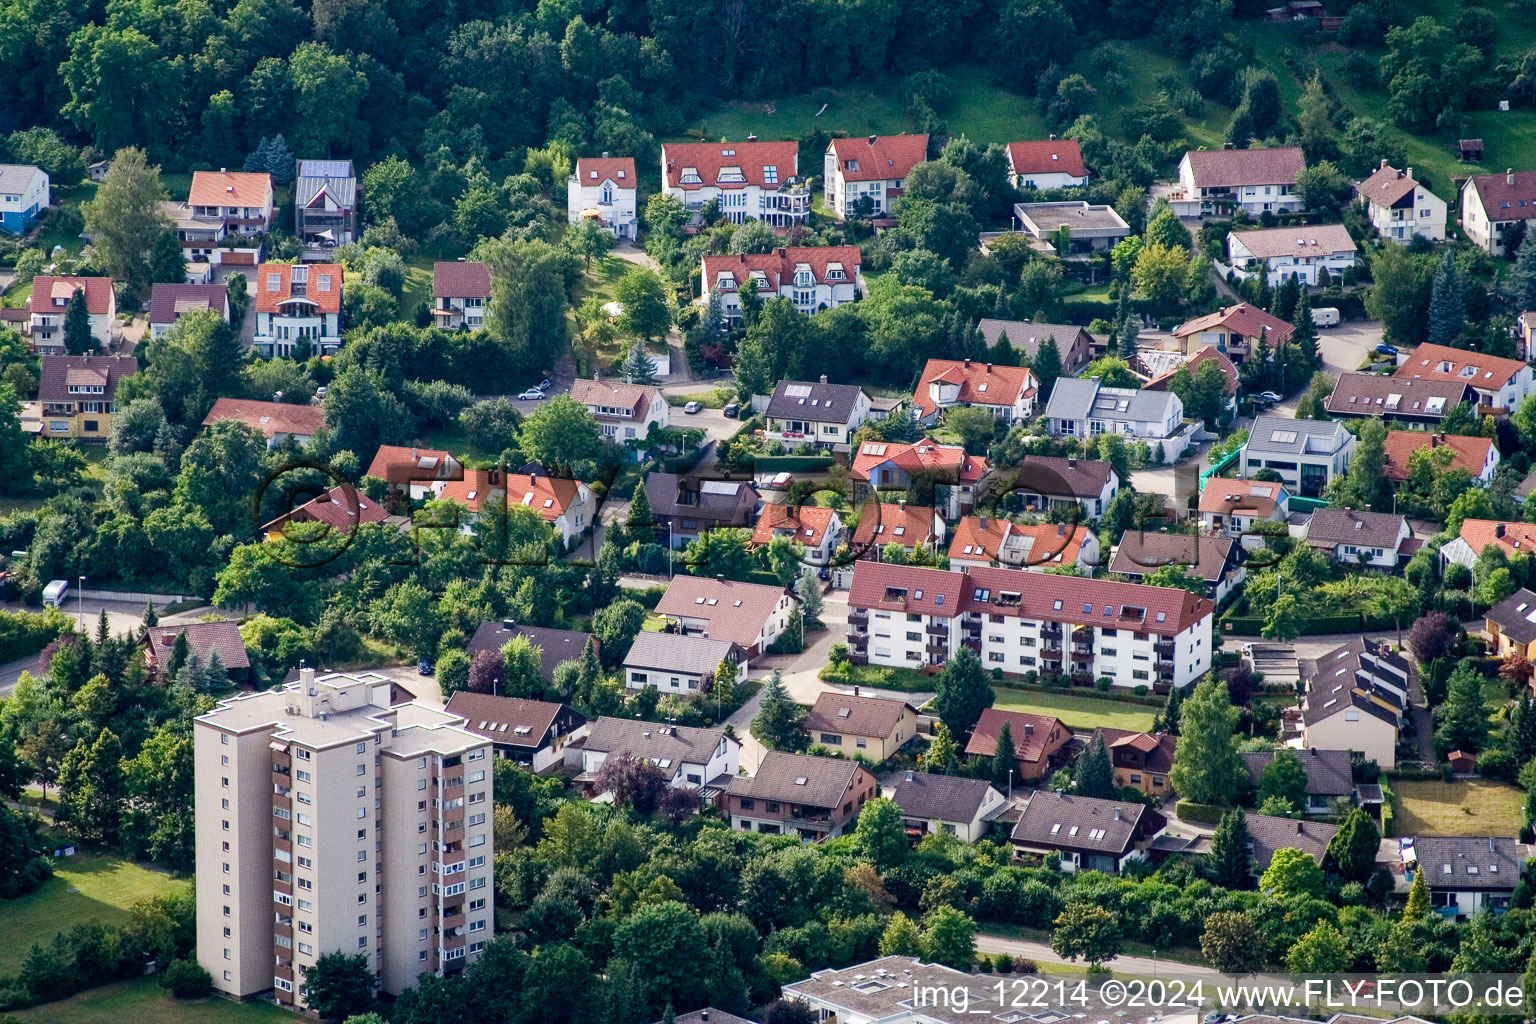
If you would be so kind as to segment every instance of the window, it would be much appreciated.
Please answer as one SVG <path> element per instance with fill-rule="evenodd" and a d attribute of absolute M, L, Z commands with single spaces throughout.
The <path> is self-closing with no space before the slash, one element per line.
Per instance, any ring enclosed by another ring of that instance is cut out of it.
<path fill-rule="evenodd" d="M 299 748 L 295 748 L 294 751 L 295 756 L 303 760 L 311 760 L 311 753 L 307 750 Z"/>
<path fill-rule="evenodd" d="M 299 825 L 308 826 L 313 825 L 312 817 L 309 815 L 301 812 L 296 815 L 296 820 Z"/>
<path fill-rule="evenodd" d="M 357 856 L 357 861 L 360 863 L 366 862 L 367 858 L 367 854 L 366 850 L 359 850 Z"/>
<path fill-rule="evenodd" d="M 297 781 L 308 782 L 312 781 L 311 772 L 300 770 L 296 772 Z"/>
<path fill-rule="evenodd" d="M 363 764 L 358 764 L 356 767 L 356 776 L 362 776 L 366 774 L 366 766 Z"/>

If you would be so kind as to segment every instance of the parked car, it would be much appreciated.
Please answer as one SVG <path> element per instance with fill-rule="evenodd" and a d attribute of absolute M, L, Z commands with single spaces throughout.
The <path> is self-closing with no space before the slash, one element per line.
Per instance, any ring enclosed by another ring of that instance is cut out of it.
<path fill-rule="evenodd" d="M 526 390 L 517 396 L 519 400 L 530 401 L 535 401 L 542 400 L 545 396 L 544 392 L 539 388 L 535 387 Z"/>
<path fill-rule="evenodd" d="M 1376 353 L 1388 356 L 1397 356 L 1399 351 L 1397 347 L 1386 343 L 1376 345 L 1375 350 Z"/>
<path fill-rule="evenodd" d="M 689 401 L 684 407 L 684 414 L 696 414 L 702 410 L 702 404 L 698 401 Z"/>
<path fill-rule="evenodd" d="M 1271 404 L 1281 402 L 1281 396 L 1273 391 L 1266 390 L 1255 396 L 1258 399 Z"/>
<path fill-rule="evenodd" d="M 546 377 L 536 386 L 541 391 L 547 391 L 552 385 L 551 379 Z"/>
<path fill-rule="evenodd" d="M 787 490 L 793 484 L 793 477 L 791 473 L 786 471 L 778 473 L 762 486 L 768 489 L 775 490 Z"/>
<path fill-rule="evenodd" d="M 737 418 L 739 414 L 740 408 L 739 403 L 733 401 L 725 405 L 722 410 L 724 416 L 728 418 Z"/>
<path fill-rule="evenodd" d="M 323 401 L 327 397 L 328 390 L 326 386 L 320 386 L 316 388 L 315 397 Z"/>

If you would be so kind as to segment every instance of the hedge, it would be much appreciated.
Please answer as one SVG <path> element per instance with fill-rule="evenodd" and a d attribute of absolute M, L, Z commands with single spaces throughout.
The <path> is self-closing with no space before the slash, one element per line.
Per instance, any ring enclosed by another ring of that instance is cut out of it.
<path fill-rule="evenodd" d="M 833 456 L 829 454 L 816 454 L 814 455 L 784 455 L 780 456 L 760 455 L 752 457 L 754 473 L 761 476 L 783 472 L 819 472 L 828 470 L 833 462 Z"/>
<path fill-rule="evenodd" d="M 21 611 L 0 611 L 0 662 L 9 662 L 38 653 L 58 636 L 72 628 L 71 619 L 55 610 L 50 610 L 44 613 L 36 613 Z"/>
<path fill-rule="evenodd" d="M 1299 636 L 1345 633 L 1394 629 L 1397 623 L 1390 619 L 1372 619 L 1357 613 L 1353 614 L 1315 616 L 1298 620 Z M 1264 616 L 1247 615 L 1243 616 L 1234 615 L 1221 620 L 1230 627 L 1229 632 L 1241 635 L 1260 635 L 1264 624 Z"/>
<path fill-rule="evenodd" d="M 1232 809 L 1222 806 L 1198 803 L 1187 800 L 1181 799 L 1176 802 L 1175 814 L 1179 819 L 1210 824 L 1218 824 L 1224 815 Z"/>

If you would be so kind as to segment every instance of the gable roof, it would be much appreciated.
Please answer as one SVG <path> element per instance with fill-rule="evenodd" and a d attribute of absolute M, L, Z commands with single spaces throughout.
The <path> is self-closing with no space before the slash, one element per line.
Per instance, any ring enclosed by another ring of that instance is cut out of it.
<path fill-rule="evenodd" d="M 1261 518 L 1271 518 L 1278 505 L 1289 497 L 1281 483 L 1275 482 L 1235 480 L 1217 477 L 1208 479 L 1200 495 L 1198 510 L 1203 513 L 1253 516 Z"/>
<path fill-rule="evenodd" d="M 40 362 L 39 402 L 75 402 L 86 396 L 91 400 L 111 401 L 120 380 L 139 371 L 137 359 L 121 356 L 63 356 L 43 355 Z M 68 389 L 71 384 L 78 384 L 82 374 L 89 375 L 91 383 L 104 387 L 102 394 L 89 396 L 71 395 Z"/>
<path fill-rule="evenodd" d="M 675 764 L 707 765 L 714 752 L 727 738 L 723 728 L 705 728 L 661 724 L 617 717 L 603 716 L 592 722 L 583 749 L 610 754 L 628 754 L 634 757 L 655 761 L 667 760 Z"/>
<path fill-rule="evenodd" d="M 491 275 L 488 265 L 478 262 L 435 262 L 433 266 L 433 298 L 489 298 L 491 291 Z"/>
<path fill-rule="evenodd" d="M 263 172 L 207 171 L 194 171 L 189 192 L 188 205 L 195 207 L 254 207 L 268 209 L 273 197 L 271 174 Z"/>
<path fill-rule="evenodd" d="M 1525 588 L 1521 588 L 1485 613 L 1486 620 L 1497 626 L 1501 632 L 1516 643 L 1529 644 L 1536 640 L 1536 594 Z"/>
<path fill-rule="evenodd" d="M 1149 733 L 1101 726 L 1095 730 L 1084 749 L 1091 750 L 1094 744 L 1101 738 L 1105 744 L 1106 750 L 1113 758 L 1113 751 L 1118 748 L 1130 747 L 1141 751 L 1144 757 L 1143 769 L 1153 774 L 1167 775 L 1172 767 L 1176 756 L 1177 738 L 1167 732 Z"/>
<path fill-rule="evenodd" d="M 928 359 L 914 393 L 913 403 L 920 416 L 927 417 L 939 410 L 928 390 L 933 381 L 960 385 L 956 403 L 1009 406 L 1037 391 L 1038 382 L 1030 369 L 1019 367 L 1003 366 L 970 359 L 960 360 Z"/>
<path fill-rule="evenodd" d="M 552 682 L 557 666 L 565 661 L 579 659 L 589 643 L 596 645 L 598 641 L 590 634 L 577 631 L 524 625 L 508 620 L 489 620 L 480 624 L 466 645 L 465 652 L 471 656 L 481 651 L 499 651 L 510 640 L 518 636 L 526 637 L 530 643 L 540 650 L 541 678 Z"/>
<path fill-rule="evenodd" d="M 1166 823 L 1161 814 L 1137 803 L 1042 791 L 1038 791 L 1030 799 L 1012 833 L 1013 842 L 1040 848 L 1086 850 L 1122 857 L 1131 848 L 1145 817 L 1150 832 L 1160 830 Z"/>
<path fill-rule="evenodd" d="M 1394 378 L 1422 378 L 1465 382 L 1478 389 L 1497 390 L 1511 383 L 1529 365 L 1519 360 L 1493 356 L 1425 342 L 1415 348 L 1393 374 Z"/>
<path fill-rule="evenodd" d="M 1092 344 L 1092 337 L 1085 328 L 1075 325 L 982 318 L 977 326 L 987 346 L 994 346 L 1000 336 L 1006 335 L 1011 346 L 1027 353 L 1033 358 L 1047 338 L 1054 338 L 1064 362 L 1067 354 L 1079 344 L 1090 348 Z"/>
<path fill-rule="evenodd" d="M 1187 369 L 1192 375 L 1197 373 L 1202 363 L 1209 361 L 1214 362 L 1221 371 L 1227 383 L 1228 396 L 1235 395 L 1239 381 L 1238 372 L 1235 365 L 1216 347 L 1208 345 L 1199 348 L 1179 365 L 1175 366 L 1166 372 L 1149 380 L 1143 385 L 1142 390 L 1147 391 L 1170 390 L 1172 381 L 1180 369 Z"/>
<path fill-rule="evenodd" d="M 732 796 L 772 800 L 814 807 L 835 809 L 842 803 L 863 769 L 855 760 L 768 750 L 753 777 L 737 776 L 731 779 L 727 792 Z"/>
<path fill-rule="evenodd" d="M 1312 257 L 1357 251 L 1357 246 L 1342 223 L 1235 231 L 1229 234 L 1229 239 L 1236 239 L 1256 259 L 1267 259 L 1285 256 L 1298 256 Z"/>
<path fill-rule="evenodd" d="M 755 545 L 767 545 L 775 535 L 789 532 L 794 542 L 806 547 L 813 548 L 820 546 L 833 522 L 835 512 L 831 508 L 812 505 L 793 506 L 781 503 L 769 503 L 764 505 L 755 525 L 751 541 Z"/>
<path fill-rule="evenodd" d="M 1087 175 L 1078 141 L 1070 139 L 1052 139 L 1054 140 L 1009 142 L 1006 147 L 1009 164 L 1014 173 L 1018 175 L 1030 174 L 1060 173 L 1080 177 Z"/>
<path fill-rule="evenodd" d="M 850 472 L 857 479 L 869 481 L 871 470 L 889 463 L 910 475 L 926 472 L 941 474 L 946 482 L 973 483 L 991 471 L 991 464 L 984 456 L 971 456 L 960 445 L 942 445 L 926 437 L 912 443 L 869 441 L 862 442 L 855 456 Z"/>
<path fill-rule="evenodd" d="M 909 505 L 904 501 L 897 504 L 872 500 L 865 503 L 851 541 L 854 547 L 874 545 L 879 548 L 889 544 L 897 544 L 909 550 L 936 540 L 934 525 L 936 513 L 934 507 Z"/>
<path fill-rule="evenodd" d="M 823 691 L 803 720 L 802 727 L 806 732 L 829 732 L 857 736 L 886 738 L 892 734 L 906 713 L 918 714 L 916 709 L 907 701 Z"/>
<path fill-rule="evenodd" d="M 591 380 L 578 378 L 572 382 L 569 394 L 574 401 L 587 406 L 611 409 L 615 408 L 627 410 L 627 416 L 621 417 L 608 412 L 595 412 L 594 416 L 599 420 L 640 419 L 646 415 L 660 394 L 657 388 L 647 385 L 636 384 L 615 380 Z"/>
<path fill-rule="evenodd" d="M 323 190 L 338 205 L 344 208 L 352 208 L 356 202 L 356 178 L 352 161 L 343 159 L 337 160 L 298 160 L 295 184 L 295 205 L 301 207 L 308 206 Z"/>
<path fill-rule="evenodd" d="M 1318 508 L 1310 518 L 1306 530 L 1306 538 L 1309 544 L 1332 547 L 1342 544 L 1393 549 L 1398 547 L 1405 520 L 1402 515 L 1344 508 Z"/>
<path fill-rule="evenodd" d="M 1186 152 L 1195 188 L 1229 188 L 1242 185 L 1295 184 L 1298 173 L 1305 167 L 1305 160 L 1301 149 L 1295 146 L 1264 149 L 1194 150 Z"/>
<path fill-rule="evenodd" d="M 398 484 L 414 480 L 425 483 L 430 480 L 447 478 L 457 463 L 447 451 L 390 445 L 380 445 L 364 475 Z"/>
<path fill-rule="evenodd" d="M 1246 303 L 1239 303 L 1232 306 L 1223 307 L 1214 312 L 1183 323 L 1174 330 L 1174 337 L 1190 337 L 1220 327 L 1245 338 L 1257 338 L 1264 334 L 1267 327 L 1269 343 L 1276 346 L 1291 338 L 1295 330 L 1294 325 L 1256 306 Z"/>
<path fill-rule="evenodd" d="M 1367 688 L 1374 690 L 1399 707 L 1406 707 L 1406 701 L 1386 694 L 1383 687 L 1376 686 L 1376 680 L 1386 680 L 1399 689 L 1406 691 L 1413 671 L 1412 666 L 1406 658 L 1392 650 L 1386 643 L 1359 636 L 1313 660 L 1310 671 L 1303 672 L 1312 686 L 1319 689 L 1326 689 L 1336 685 L 1338 681 L 1353 681 Z"/>
<path fill-rule="evenodd" d="M 488 738 L 498 744 L 536 749 L 541 746 L 564 705 L 550 702 L 485 694 L 461 689 L 451 695 L 444 709 L 450 714 L 461 715 L 467 722 L 462 728 Z M 577 724 L 584 720 L 577 714 Z"/>
<path fill-rule="evenodd" d="M 183 313 L 190 309 L 201 308 L 211 309 L 223 316 L 228 308 L 227 286 L 223 284 L 193 284 L 160 282 L 153 284 L 148 317 L 150 324 L 172 324 Z"/>
<path fill-rule="evenodd" d="M 848 595 L 849 608 L 873 608 L 947 617 L 958 616 L 963 610 L 967 576 L 960 572 L 861 560 L 855 563 L 853 576 Z"/>
<path fill-rule="evenodd" d="M 157 664 L 164 665 L 168 663 L 179 635 L 185 634 L 189 648 L 205 666 L 212 651 L 217 649 L 225 669 L 242 669 L 250 667 L 250 660 L 239 630 L 239 623 L 232 621 L 190 623 L 179 625 L 158 625 L 147 630 L 147 644 L 150 653 Z"/>
<path fill-rule="evenodd" d="M 1003 723 L 1007 723 L 1018 760 L 1027 763 L 1035 763 L 1048 755 L 1047 744 L 1053 733 L 1061 727 L 1060 721 L 1054 717 L 987 707 L 982 713 L 969 738 L 964 752 L 968 755 L 987 757 L 995 755 L 997 742 Z"/>
<path fill-rule="evenodd" d="M 1461 401 L 1477 402 L 1476 392 L 1467 381 L 1430 378 L 1407 378 L 1362 372 L 1348 372 L 1341 374 L 1323 405 L 1332 415 L 1382 416 L 1387 414 L 1431 420 L 1441 420 Z"/>
<path fill-rule="evenodd" d="M 655 609 L 658 614 L 706 621 L 708 635 L 714 639 L 728 640 L 750 650 L 758 641 L 758 636 L 787 591 L 779 587 L 700 577 L 679 575 L 673 578 Z"/>
<path fill-rule="evenodd" d="M 1472 175 L 1464 186 L 1476 192 L 1490 221 L 1498 221 L 1526 219 L 1536 216 L 1536 170 L 1509 173 Z"/>
<path fill-rule="evenodd" d="M 1033 568 L 1075 564 L 1088 535 L 1088 528 L 1083 524 L 1048 523 L 1022 525 L 1003 518 L 967 516 L 958 521 L 948 549 L 950 559 L 991 561 L 1017 568 Z M 1001 557 L 1005 546 L 1009 548 L 1006 559 Z"/>
<path fill-rule="evenodd" d="M 1168 417 L 1171 407 L 1181 401 L 1170 391 L 1152 391 L 1104 386 L 1098 378 L 1064 378 L 1056 380 L 1045 408 L 1045 416 L 1052 419 L 1077 420 L 1088 418 L 1123 421 L 1160 422 Z"/>
<path fill-rule="evenodd" d="M 701 480 L 653 470 L 645 476 L 645 491 L 655 516 L 682 516 L 719 522 L 732 522 L 742 515 L 749 515 L 759 496 L 751 480 L 733 481 Z M 685 483 L 690 496 L 696 495 L 697 504 L 680 504 Z"/>
<path fill-rule="evenodd" d="M 1494 447 L 1493 441 L 1488 438 L 1414 431 L 1390 430 L 1385 441 L 1385 462 L 1383 473 L 1388 479 L 1406 480 L 1412 455 L 1416 450 L 1446 448 L 1454 454 L 1449 466 L 1463 470 L 1476 479 L 1482 472 Z"/>
<path fill-rule="evenodd" d="M 106 277 L 76 277 L 39 275 L 34 279 L 28 307 L 32 313 L 58 313 L 65 305 L 54 305 L 55 299 L 63 299 L 65 304 L 77 289 L 83 291 L 88 311 L 93 315 L 105 315 L 110 312 L 114 301 L 113 279 Z"/>
<path fill-rule="evenodd" d="M 892 797 L 906 817 L 968 824 L 975 819 L 993 786 L 985 780 L 913 771 L 907 773 L 896 782 Z"/>
<path fill-rule="evenodd" d="M 262 527 L 263 532 L 273 531 L 289 521 L 320 521 L 336 530 L 348 533 L 361 524 L 384 522 L 388 517 L 388 512 L 350 484 L 341 484 L 305 504 L 281 516 Z"/>
<path fill-rule="evenodd" d="M 1251 848 L 1256 872 L 1260 874 L 1268 869 L 1275 853 L 1280 849 L 1296 849 L 1307 854 L 1321 864 L 1328 844 L 1339 830 L 1338 826 L 1325 823 L 1252 813 L 1246 813 L 1245 817 L 1252 842 Z"/>
<path fill-rule="evenodd" d="M 663 187 L 688 190 L 714 186 L 726 189 L 742 188 L 753 185 L 773 190 L 797 175 L 798 141 L 744 141 L 734 142 L 667 143 L 662 146 Z M 720 175 L 723 168 L 736 168 L 741 172 L 742 180 L 721 182 Z M 700 181 L 688 184 L 681 181 L 684 169 L 692 167 L 698 171 Z M 776 183 L 766 183 L 766 167 L 773 167 L 776 172 Z"/>
<path fill-rule="evenodd" d="M 1330 796 L 1351 795 L 1353 787 L 1350 752 L 1346 750 L 1320 749 L 1314 747 L 1292 751 L 1299 757 L 1306 772 L 1306 791 L 1307 795 Z M 1274 761 L 1278 751 L 1258 751 L 1241 754 L 1250 784 L 1256 791 L 1261 783 L 1263 771 Z"/>
<path fill-rule="evenodd" d="M 277 313 L 283 303 L 297 299 L 314 306 L 316 311 L 326 314 L 339 313 L 341 309 L 344 271 L 340 265 L 319 263 L 300 265 L 273 263 L 263 263 L 256 268 L 251 288 L 254 294 L 254 308 L 257 313 Z M 297 269 L 304 269 L 307 279 L 304 295 L 298 297 L 293 294 L 293 276 Z"/>
<path fill-rule="evenodd" d="M 202 423 L 207 426 L 219 421 L 230 420 L 244 423 L 256 429 L 269 439 L 280 433 L 312 437 L 324 427 L 324 410 L 318 406 L 228 398 L 222 397 L 216 400 Z"/>
<path fill-rule="evenodd" d="M 1414 836 L 1411 847 L 1404 850 L 1406 863 L 1408 850 L 1412 850 L 1412 862 L 1423 868 L 1427 885 L 1432 888 L 1453 889 L 1513 889 L 1520 878 L 1529 850 L 1514 837 L 1498 836 Z"/>
<path fill-rule="evenodd" d="M 455 501 L 473 512 L 479 512 L 486 502 L 504 499 L 508 507 L 520 504 L 536 512 L 547 522 L 555 522 L 581 499 L 581 485 L 575 480 L 550 477 L 546 475 L 508 474 L 503 478 L 498 470 L 469 469 L 464 471 L 461 478 L 449 479 L 438 496 L 442 499 Z"/>
<path fill-rule="evenodd" d="M 600 157 L 584 157 L 578 159 L 575 174 L 576 178 L 582 186 L 592 186 L 599 185 L 604 181 L 611 181 L 621 189 L 635 189 L 639 186 L 634 159 L 630 157 L 610 157 L 605 155 Z"/>
<path fill-rule="evenodd" d="M 1180 564 L 1185 572 L 1214 586 L 1222 580 L 1230 567 L 1240 564 L 1242 550 L 1237 540 L 1228 536 L 1193 535 L 1173 533 L 1149 533 L 1144 531 L 1126 530 L 1115 550 L 1108 569 L 1116 574 L 1139 576 L 1146 575 L 1165 565 Z"/>
<path fill-rule="evenodd" d="M 1508 556 L 1512 557 L 1517 554 L 1527 554 L 1536 549 L 1536 524 L 1528 524 L 1520 522 L 1473 519 L 1464 519 L 1458 537 L 1470 547 L 1474 556 L 1480 555 L 1488 545 L 1497 545 Z"/>
<path fill-rule="evenodd" d="M 1078 499 L 1098 499 L 1111 481 L 1114 468 L 1107 462 L 1066 457 L 1031 455 L 1025 457 L 1018 469 L 1017 489 L 1047 497 L 1070 497 Z"/>
<path fill-rule="evenodd" d="M 653 669 L 700 676 L 713 675 L 724 660 L 734 657 L 741 648 L 730 641 L 676 633 L 642 630 L 634 639 L 622 663 L 626 668 Z"/>
<path fill-rule="evenodd" d="M 861 252 L 857 246 L 809 246 L 805 247 L 779 247 L 767 253 L 733 255 L 728 253 L 702 256 L 702 285 L 712 291 L 719 287 L 721 275 L 728 275 L 737 289 L 744 288 L 753 274 L 762 274 L 767 290 L 775 293 L 792 282 L 798 269 L 808 269 L 815 284 L 853 283 L 857 280 L 862 261 Z M 842 277 L 832 277 L 834 271 L 839 272 Z"/>
<path fill-rule="evenodd" d="M 771 417 L 786 418 L 802 418 L 814 421 L 846 424 L 850 419 L 862 390 L 858 385 L 786 380 L 779 380 L 766 408 L 766 414 Z"/>
<path fill-rule="evenodd" d="M 38 175 L 46 175 L 40 168 L 34 165 L 27 165 L 0 163 L 0 192 L 23 194 L 27 191 Z"/>
<path fill-rule="evenodd" d="M 1393 168 L 1383 159 L 1377 169 L 1368 177 L 1354 186 L 1356 193 L 1369 202 L 1378 206 L 1391 207 L 1400 200 L 1412 194 L 1419 184 L 1407 171 Z"/>
<path fill-rule="evenodd" d="M 845 181 L 876 181 L 904 179 L 913 167 L 927 160 L 928 134 L 833 139 L 829 145 L 829 151 L 834 154 L 840 171 Z"/>
<path fill-rule="evenodd" d="M 1258 416 L 1251 427 L 1247 447 L 1250 452 L 1273 452 L 1299 455 L 1307 453 L 1332 454 L 1346 446 L 1353 438 L 1340 422 L 1287 418 L 1271 414 Z"/>

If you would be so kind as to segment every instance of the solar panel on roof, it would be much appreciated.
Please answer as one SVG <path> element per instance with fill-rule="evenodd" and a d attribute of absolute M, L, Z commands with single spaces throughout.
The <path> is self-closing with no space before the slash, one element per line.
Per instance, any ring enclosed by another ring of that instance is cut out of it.
<path fill-rule="evenodd" d="M 785 389 L 785 396 L 801 398 L 808 397 L 811 393 L 811 386 L 807 384 L 788 384 Z"/>

